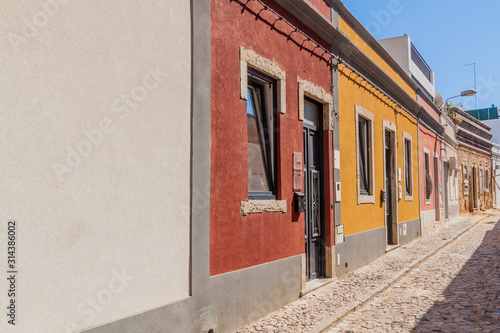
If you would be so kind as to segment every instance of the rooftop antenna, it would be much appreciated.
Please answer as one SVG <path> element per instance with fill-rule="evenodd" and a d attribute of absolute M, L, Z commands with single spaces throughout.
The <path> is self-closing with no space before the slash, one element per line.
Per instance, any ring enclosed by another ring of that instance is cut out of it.
<path fill-rule="evenodd" d="M 477 90 L 476 79 L 476 63 L 472 63 L 464 65 L 465 68 L 465 66 L 469 66 L 473 65 L 474 67 L 474 90 L 478 91 Z M 475 97 L 475 108 L 477 111 L 477 94 Z"/>

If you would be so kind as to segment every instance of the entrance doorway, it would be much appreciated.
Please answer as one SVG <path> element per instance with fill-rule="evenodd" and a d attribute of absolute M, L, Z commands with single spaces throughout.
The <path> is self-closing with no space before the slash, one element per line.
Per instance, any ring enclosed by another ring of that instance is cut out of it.
<path fill-rule="evenodd" d="M 322 105 L 306 98 L 304 102 L 304 126 L 303 130 L 304 172 L 305 193 L 306 197 L 305 226 L 306 277 L 307 281 L 319 278 L 325 276 L 324 233 L 323 202 L 322 169 L 323 153 L 321 118 L 322 120 Z"/>
<path fill-rule="evenodd" d="M 433 163 L 434 169 L 434 198 L 435 216 L 436 222 L 439 222 L 441 218 L 440 213 L 440 201 L 439 180 L 439 161 L 437 157 L 435 156 L 433 160 L 435 162 Z"/>
<path fill-rule="evenodd" d="M 449 188 L 449 182 L 451 174 L 449 174 L 449 166 L 448 162 L 444 162 L 443 167 L 443 181 L 444 179 L 443 187 L 443 201 L 444 217 L 445 219 L 449 219 L 449 201 L 450 197 Z M 453 179 L 450 180 L 453 181 Z"/>
<path fill-rule="evenodd" d="M 472 169 L 472 194 L 473 206 L 472 204 L 473 210 L 475 210 L 477 209 L 477 178 L 476 173 L 477 171 L 475 165 Z"/>
<path fill-rule="evenodd" d="M 385 210 L 387 234 L 387 245 L 397 245 L 398 243 L 397 208 L 397 187 L 395 171 L 395 133 L 385 129 L 384 151 L 385 179 Z"/>

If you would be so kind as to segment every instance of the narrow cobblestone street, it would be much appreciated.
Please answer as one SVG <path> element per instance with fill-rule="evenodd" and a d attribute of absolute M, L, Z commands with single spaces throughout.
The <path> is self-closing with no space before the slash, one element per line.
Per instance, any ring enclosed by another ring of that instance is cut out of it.
<path fill-rule="evenodd" d="M 420 265 L 357 311 L 347 316 L 335 327 L 327 332 L 359 332 L 363 331 L 382 332 L 500 332 L 500 223 L 491 218 L 485 220 Z"/>
<path fill-rule="evenodd" d="M 467 332 L 500 332 L 500 326 L 500 227 L 498 211 L 493 211 L 488 215 L 466 215 L 438 226 L 433 232 L 391 252 L 364 267 L 348 273 L 325 286 L 238 330 L 237 333 L 260 332 Z"/>

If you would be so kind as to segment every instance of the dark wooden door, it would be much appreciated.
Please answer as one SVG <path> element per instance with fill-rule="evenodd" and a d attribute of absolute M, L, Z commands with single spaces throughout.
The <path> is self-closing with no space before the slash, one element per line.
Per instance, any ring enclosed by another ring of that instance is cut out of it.
<path fill-rule="evenodd" d="M 390 131 L 385 131 L 385 183 L 386 197 L 385 208 L 386 218 L 387 234 L 387 238 L 388 244 L 393 244 L 393 218 L 392 213 L 393 197 L 392 199 L 393 192 L 393 188 L 392 179 L 393 175 L 392 162 L 391 139 L 391 135 Z"/>
<path fill-rule="evenodd" d="M 311 101 L 305 100 L 305 111 L 303 135 L 304 148 L 304 173 L 306 202 L 305 223 L 305 239 L 306 263 L 306 275 L 308 281 L 324 276 L 324 234 L 322 188 L 322 146 L 321 123 L 321 106 Z"/>

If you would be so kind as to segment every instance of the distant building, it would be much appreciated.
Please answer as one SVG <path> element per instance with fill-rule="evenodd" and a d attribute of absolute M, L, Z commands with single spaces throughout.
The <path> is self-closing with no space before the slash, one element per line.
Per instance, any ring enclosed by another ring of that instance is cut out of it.
<path fill-rule="evenodd" d="M 411 78 L 418 88 L 416 92 L 416 99 L 423 109 L 418 115 L 419 123 L 419 150 L 421 195 L 420 199 L 422 231 L 425 232 L 433 227 L 435 223 L 449 216 L 447 207 L 446 214 L 443 210 L 442 185 L 442 177 L 448 179 L 448 175 L 442 176 L 443 167 L 441 154 L 442 150 L 443 127 L 441 123 L 441 113 L 434 103 L 435 99 L 435 91 L 434 72 L 426 62 L 411 41 L 408 35 L 380 40 L 379 42 Z M 444 152 L 451 156 L 455 156 L 453 141 Z M 446 207 L 451 206 L 448 201 Z"/>
<path fill-rule="evenodd" d="M 463 120 L 458 125 L 457 139 L 459 144 L 458 151 L 458 160 L 462 171 L 459 175 L 459 190 L 460 212 L 465 213 L 492 208 L 492 161 L 491 156 L 492 152 L 492 148 L 490 127 L 466 113 L 464 109 L 459 106 L 453 106 L 453 110 Z"/>

